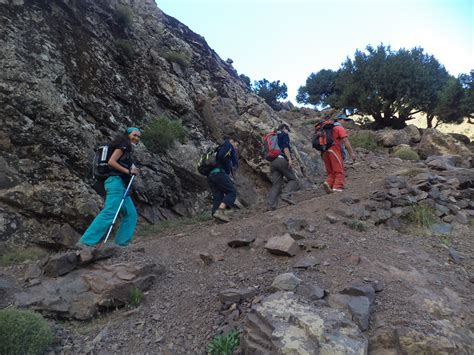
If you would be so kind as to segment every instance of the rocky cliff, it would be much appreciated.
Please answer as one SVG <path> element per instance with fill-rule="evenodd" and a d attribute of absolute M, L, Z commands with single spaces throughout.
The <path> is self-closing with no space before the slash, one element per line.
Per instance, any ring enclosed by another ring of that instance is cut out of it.
<path fill-rule="evenodd" d="M 256 203 L 256 194 L 248 176 L 264 176 L 267 164 L 263 164 L 260 155 L 262 133 L 278 123 L 279 118 L 273 110 L 248 90 L 231 64 L 224 61 L 208 46 L 204 38 L 162 12 L 152 0 L 38 0 L 18 1 L 0 0 L 0 67 L 0 148 L 0 230 L 1 240 L 61 240 L 77 233 L 81 233 L 101 207 L 102 199 L 90 188 L 90 161 L 95 147 L 131 125 L 145 127 L 153 117 L 162 115 L 181 120 L 186 130 L 186 141 L 159 155 L 151 153 L 142 145 L 135 156 L 142 165 L 143 177 L 136 194 L 141 216 L 151 222 L 182 215 L 194 215 L 203 208 L 207 194 L 204 179 L 195 172 L 195 163 L 201 151 L 228 133 L 236 133 L 244 143 L 241 151 L 242 171 L 238 180 L 244 203 Z"/>

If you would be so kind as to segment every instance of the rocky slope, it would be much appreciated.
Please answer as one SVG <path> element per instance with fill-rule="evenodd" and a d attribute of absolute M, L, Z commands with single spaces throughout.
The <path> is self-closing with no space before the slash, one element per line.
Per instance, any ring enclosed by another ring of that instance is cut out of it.
<path fill-rule="evenodd" d="M 142 145 L 136 156 L 143 168 L 143 182 L 137 188 L 136 196 L 141 216 L 153 223 L 162 219 L 194 215 L 202 211 L 207 195 L 204 179 L 196 173 L 195 166 L 199 152 L 229 133 L 237 133 L 244 143 L 241 153 L 242 167 L 238 183 L 247 193 L 240 198 L 248 205 L 258 201 L 250 180 L 263 176 L 267 167 L 260 158 L 261 134 L 277 124 L 280 119 L 262 100 L 248 91 L 231 65 L 221 59 L 207 44 L 204 39 L 176 20 L 161 12 L 153 0 L 123 1 L 101 0 L 70 1 L 64 0 L 47 1 L 43 0 L 17 1 L 1 0 L 0 5 L 0 67 L 0 141 L 2 170 L 0 174 L 0 234 L 3 241 L 41 240 L 49 243 L 67 238 L 76 232 L 81 233 L 100 208 L 102 201 L 90 187 L 90 160 L 95 147 L 131 125 L 143 127 L 154 117 L 162 115 L 181 120 L 186 130 L 186 141 L 163 154 L 152 154 Z"/>

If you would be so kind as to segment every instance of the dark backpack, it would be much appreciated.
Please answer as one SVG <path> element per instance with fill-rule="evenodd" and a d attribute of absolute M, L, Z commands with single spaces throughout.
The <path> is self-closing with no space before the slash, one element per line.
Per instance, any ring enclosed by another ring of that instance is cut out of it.
<path fill-rule="evenodd" d="M 334 143 L 333 136 L 334 121 L 330 120 L 326 120 L 315 125 L 315 131 L 313 135 L 312 142 L 312 146 L 317 150 L 323 152 L 327 151 Z"/>
<path fill-rule="evenodd" d="M 276 131 L 272 131 L 264 136 L 263 138 L 264 142 L 264 158 L 268 161 L 272 161 L 276 159 L 281 153 L 280 146 L 279 148 L 278 141 L 278 134 Z"/>
<path fill-rule="evenodd" d="M 198 162 L 197 167 L 198 172 L 202 175 L 207 176 L 208 176 L 210 172 L 218 166 L 218 163 L 216 159 L 217 153 L 219 149 L 222 146 L 217 146 L 219 147 L 210 148 L 205 152 L 202 154 Z"/>
<path fill-rule="evenodd" d="M 103 180 L 110 176 L 111 172 L 109 165 L 108 167 L 108 162 L 112 154 L 113 150 L 112 146 L 109 144 L 101 144 L 95 151 L 94 158 L 93 156 L 92 171 L 93 177 L 98 180 Z"/>

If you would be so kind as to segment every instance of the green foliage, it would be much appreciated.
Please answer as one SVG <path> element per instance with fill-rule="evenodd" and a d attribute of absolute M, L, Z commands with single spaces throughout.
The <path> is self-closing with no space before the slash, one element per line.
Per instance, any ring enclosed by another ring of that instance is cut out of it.
<path fill-rule="evenodd" d="M 11 309 L 4 309 L 0 311 L 0 354 L 43 354 L 47 348 L 53 342 L 53 334 L 50 327 L 44 318 L 40 315 L 30 311 Z"/>
<path fill-rule="evenodd" d="M 163 53 L 163 58 L 164 58 L 170 62 L 173 62 L 178 64 L 184 67 L 188 67 L 189 66 L 191 62 L 191 58 L 189 54 L 183 52 L 175 51 L 170 50 Z"/>
<path fill-rule="evenodd" d="M 20 248 L 22 249 L 8 250 L 4 251 L 2 255 L 0 255 L 0 266 L 8 266 L 22 263 L 29 260 L 32 261 L 38 260 L 44 256 L 45 256 L 45 252 L 40 249 L 36 248 Z"/>
<path fill-rule="evenodd" d="M 287 87 L 285 83 L 280 84 L 280 80 L 276 81 L 270 82 L 266 79 L 263 79 L 259 81 L 255 81 L 253 87 L 253 91 L 259 96 L 263 98 L 268 105 L 277 110 L 279 110 L 278 99 L 287 99 Z"/>
<path fill-rule="evenodd" d="M 413 206 L 413 210 L 407 217 L 409 221 L 415 224 L 419 227 L 428 228 L 436 222 L 436 218 L 435 211 L 432 207 L 423 203 L 419 203 Z"/>
<path fill-rule="evenodd" d="M 303 122 L 302 123 L 303 126 L 315 125 L 316 123 L 317 121 L 318 123 L 318 119 L 308 119 L 310 120 L 306 120 Z"/>
<path fill-rule="evenodd" d="M 411 160 L 416 161 L 420 160 L 420 158 L 417 152 L 412 149 L 408 147 L 403 147 L 395 151 L 393 155 L 403 160 Z"/>
<path fill-rule="evenodd" d="M 464 97 L 464 91 L 460 81 L 454 78 L 450 78 L 444 88 L 440 92 L 438 96 L 438 100 L 435 112 L 439 122 L 448 123 L 462 123 L 467 113 L 463 111 L 461 107 L 462 105 L 461 103 Z M 432 124 L 429 120 L 428 127 L 432 127 Z"/>
<path fill-rule="evenodd" d="M 142 291 L 138 288 L 135 287 L 131 289 L 129 293 L 129 304 L 134 307 L 138 307 L 141 303 L 143 301 L 144 295 Z"/>
<path fill-rule="evenodd" d="M 449 247 L 451 246 L 452 242 L 451 238 L 450 236 L 440 235 L 438 237 L 441 243 L 446 246 Z"/>
<path fill-rule="evenodd" d="M 363 231 L 367 231 L 369 228 L 369 226 L 365 223 L 361 221 L 353 219 L 346 221 L 343 223 L 345 224 L 350 228 L 354 230 L 362 232 Z"/>
<path fill-rule="evenodd" d="M 470 226 L 474 226 L 474 218 L 470 218 L 468 223 L 469 223 Z"/>
<path fill-rule="evenodd" d="M 135 58 L 135 52 L 132 46 L 130 41 L 123 39 L 119 39 L 115 40 L 114 45 L 117 51 L 124 57 L 131 61 Z"/>
<path fill-rule="evenodd" d="M 348 57 L 337 72 L 325 70 L 309 76 L 305 85 L 299 89 L 298 101 L 330 106 L 337 109 L 351 108 L 359 114 L 372 116 L 379 127 L 385 127 L 402 128 L 407 120 L 413 119 L 416 113 L 423 112 L 432 118 L 435 114 L 439 95 L 447 83 L 450 76 L 446 70 L 437 60 L 434 56 L 426 54 L 422 48 L 392 50 L 389 46 L 380 45 L 377 47 L 367 46 L 366 51 L 356 50 L 353 60 Z"/>
<path fill-rule="evenodd" d="M 188 225 L 192 225 L 203 222 L 211 220 L 211 213 L 204 213 L 194 217 L 186 218 L 181 218 L 166 220 L 160 222 L 155 224 L 144 224 L 140 226 L 138 234 L 145 236 L 154 236 L 170 229 L 177 228 Z"/>
<path fill-rule="evenodd" d="M 154 119 L 145 129 L 142 134 L 142 140 L 146 147 L 151 151 L 155 153 L 162 153 L 172 146 L 176 140 L 184 143 L 185 136 L 185 130 L 180 120 L 171 120 L 165 116 L 161 116 Z"/>
<path fill-rule="evenodd" d="M 468 118 L 468 122 L 472 124 L 474 123 L 474 70 L 471 70 L 470 74 L 462 74 L 459 76 L 459 80 L 464 90 L 463 96 L 461 100 L 461 105 L 460 109 L 463 116 Z"/>
<path fill-rule="evenodd" d="M 370 151 L 375 151 L 379 149 L 380 148 L 375 138 L 375 134 L 371 131 L 357 131 L 352 133 L 349 137 L 349 140 L 353 148 L 362 148 L 366 149 Z"/>
<path fill-rule="evenodd" d="M 305 86 L 301 86 L 298 90 L 298 93 L 296 97 L 296 102 L 304 104 L 311 104 L 317 106 L 319 105 L 326 106 L 326 102 L 329 96 L 333 94 L 335 90 L 335 86 L 337 75 L 337 73 L 331 70 L 323 69 L 317 73 L 313 73 L 307 78 Z"/>
<path fill-rule="evenodd" d="M 238 330 L 233 330 L 226 335 L 217 336 L 209 343 L 208 348 L 208 353 L 211 355 L 232 355 L 233 351 L 239 346 L 240 340 L 240 334 Z"/>
<path fill-rule="evenodd" d="M 128 6 L 120 4 L 121 5 L 118 5 L 114 15 L 117 22 L 122 28 L 127 28 L 131 26 L 133 19 L 133 13 L 131 9 Z"/>

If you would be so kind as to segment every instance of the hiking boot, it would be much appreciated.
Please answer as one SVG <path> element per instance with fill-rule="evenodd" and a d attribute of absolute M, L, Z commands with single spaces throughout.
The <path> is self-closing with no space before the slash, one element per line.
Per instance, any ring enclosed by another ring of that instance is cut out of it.
<path fill-rule="evenodd" d="M 213 217 L 223 222 L 230 222 L 230 218 L 224 214 L 224 210 L 222 209 L 218 209 L 213 215 Z"/>
<path fill-rule="evenodd" d="M 328 193 L 328 194 L 333 192 L 334 191 L 327 182 L 324 182 L 322 185 L 326 193 Z"/>
<path fill-rule="evenodd" d="M 295 205 L 296 203 L 292 200 L 290 196 L 286 195 L 287 196 L 281 196 L 282 201 L 286 202 L 291 205 Z"/>
<path fill-rule="evenodd" d="M 243 209 L 244 207 L 242 203 L 237 199 L 236 201 L 235 199 L 234 206 L 235 207 L 239 209 Z"/>
<path fill-rule="evenodd" d="M 91 261 L 92 259 L 92 251 L 93 247 L 77 242 L 75 246 L 78 250 L 78 255 L 82 263 Z"/>

